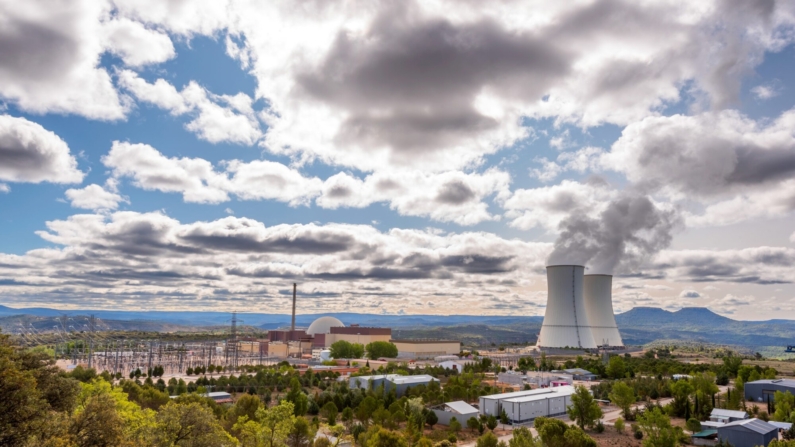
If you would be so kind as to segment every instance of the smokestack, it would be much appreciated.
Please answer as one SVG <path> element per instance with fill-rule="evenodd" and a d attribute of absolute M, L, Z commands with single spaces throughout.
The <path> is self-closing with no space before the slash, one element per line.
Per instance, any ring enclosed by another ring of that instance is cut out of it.
<path fill-rule="evenodd" d="M 597 348 L 590 326 L 584 301 L 583 288 L 584 266 L 578 265 L 556 265 L 547 267 L 548 299 L 544 319 L 538 341 L 538 347 L 562 348 L 567 347 L 589 349 Z"/>
<path fill-rule="evenodd" d="M 293 285 L 293 291 L 292 310 L 291 331 L 295 331 L 295 327 L 296 305 L 296 295 L 297 285 L 295 282 Z"/>
<path fill-rule="evenodd" d="M 612 303 L 612 275 L 591 274 L 589 275 L 584 275 L 584 299 L 586 312 L 595 341 L 599 345 L 618 347 L 623 346 L 623 342 L 616 323 Z"/>

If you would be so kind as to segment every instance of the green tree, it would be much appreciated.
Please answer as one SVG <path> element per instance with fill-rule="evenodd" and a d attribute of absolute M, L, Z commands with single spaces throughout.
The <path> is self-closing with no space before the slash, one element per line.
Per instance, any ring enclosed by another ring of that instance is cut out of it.
<path fill-rule="evenodd" d="M 676 431 L 671 425 L 669 417 L 662 412 L 659 408 L 656 407 L 646 411 L 638 417 L 638 425 L 640 430 L 644 434 L 643 447 L 675 447 L 679 445 L 679 438 Z"/>
<path fill-rule="evenodd" d="M 257 410 L 255 420 L 250 420 L 245 416 L 241 417 L 233 428 L 240 433 L 239 439 L 243 447 L 284 447 L 293 428 L 296 417 L 294 415 L 294 407 L 292 403 L 285 400 L 278 405 L 271 408 L 261 407 Z"/>
<path fill-rule="evenodd" d="M 294 413 L 295 416 L 302 416 L 306 414 L 309 408 L 309 399 L 303 391 L 300 381 L 296 377 L 292 377 L 290 384 L 290 390 L 285 397 L 286 400 L 293 403 Z"/>
<path fill-rule="evenodd" d="M 375 434 L 369 438 L 365 447 L 407 447 L 407 443 L 405 438 L 400 433 L 382 428 L 379 428 Z"/>
<path fill-rule="evenodd" d="M 498 438 L 496 437 L 494 433 L 489 431 L 484 434 L 477 439 L 476 443 L 476 447 L 497 447 L 498 442 Z"/>
<path fill-rule="evenodd" d="M 571 398 L 571 404 L 567 409 L 567 413 L 571 419 L 575 421 L 580 428 L 593 427 L 597 421 L 602 417 L 602 411 L 598 404 L 593 397 L 589 390 L 582 386 L 578 386 Z"/>
<path fill-rule="evenodd" d="M 398 350 L 395 344 L 387 341 L 375 341 L 366 345 L 365 349 L 367 353 L 367 357 L 374 360 L 380 358 L 396 358 L 398 355 Z"/>
<path fill-rule="evenodd" d="M 241 396 L 229 410 L 226 416 L 227 426 L 228 427 L 234 426 L 240 418 L 245 416 L 250 420 L 255 419 L 257 410 L 263 405 L 257 396 L 246 394 Z"/>
<path fill-rule="evenodd" d="M 85 406 L 75 414 L 69 430 L 76 444 L 81 447 L 114 447 L 122 444 L 125 438 L 123 421 L 116 410 L 116 401 L 108 394 L 101 394 L 91 397 Z"/>
<path fill-rule="evenodd" d="M 438 417 L 434 411 L 428 411 L 425 416 L 425 422 L 431 429 L 437 422 L 438 424 Z"/>
<path fill-rule="evenodd" d="M 492 431 L 497 427 L 498 423 L 497 419 L 493 415 L 489 415 L 486 420 L 486 426 Z"/>
<path fill-rule="evenodd" d="M 288 447 L 309 447 L 315 433 L 310 425 L 304 417 L 296 417 L 293 426 L 288 436 L 287 443 Z"/>
<path fill-rule="evenodd" d="M 620 379 L 625 377 L 626 373 L 626 368 L 625 363 L 622 357 L 618 355 L 615 355 L 610 357 L 606 371 L 609 378 L 614 379 Z"/>
<path fill-rule="evenodd" d="M 535 418 L 534 425 L 545 447 L 596 447 L 596 442 L 579 428 L 570 426 L 561 420 L 543 417 Z"/>
<path fill-rule="evenodd" d="M 690 395 L 693 394 L 694 389 L 688 380 L 678 380 L 670 386 L 671 393 L 674 399 L 671 405 L 675 416 L 680 417 L 684 417 L 689 412 L 690 406 Z"/>
<path fill-rule="evenodd" d="M 613 384 L 612 391 L 609 396 L 610 400 L 620 408 L 625 418 L 630 419 L 631 417 L 631 407 L 636 401 L 635 394 L 633 388 L 628 385 L 624 382 L 617 382 Z"/>
<path fill-rule="evenodd" d="M 686 427 L 691 433 L 695 433 L 700 432 L 702 428 L 699 420 L 694 418 L 692 418 L 686 421 Z"/>
<path fill-rule="evenodd" d="M 340 340 L 333 343 L 330 348 L 330 354 L 332 358 L 339 359 L 348 358 L 346 359 L 355 358 L 361 358 L 364 353 L 364 346 L 357 343 L 351 343 L 344 340 Z"/>
<path fill-rule="evenodd" d="M 467 427 L 473 431 L 473 432 L 479 429 L 481 425 L 480 421 L 475 417 L 470 417 L 467 421 Z"/>
<path fill-rule="evenodd" d="M 528 428 L 524 427 L 519 427 L 514 429 L 512 438 L 508 442 L 508 447 L 542 447 L 540 438 L 533 436 L 532 432 Z"/>
<path fill-rule="evenodd" d="M 333 401 L 328 401 L 321 409 L 321 414 L 327 421 L 328 425 L 336 425 L 336 420 L 338 413 L 338 409 L 336 405 Z"/>
<path fill-rule="evenodd" d="M 154 445 L 161 447 L 181 446 L 190 447 L 214 447 L 235 445 L 235 441 L 222 427 L 209 407 L 197 402 L 184 403 L 170 402 L 162 407 L 155 417 L 155 427 L 153 434 Z"/>
<path fill-rule="evenodd" d="M 458 421 L 456 417 L 452 417 L 449 425 L 450 431 L 457 434 L 458 433 L 462 430 L 462 426 L 460 422 Z"/>
<path fill-rule="evenodd" d="M 795 396 L 788 391 L 784 392 L 777 391 L 774 396 L 775 410 L 773 414 L 773 420 L 780 422 L 792 422 L 795 418 Z"/>
<path fill-rule="evenodd" d="M 372 415 L 377 409 L 380 406 L 377 400 L 371 396 L 366 396 L 368 397 L 364 398 L 356 409 L 355 413 L 358 420 L 362 423 L 365 428 L 368 428 L 370 419 Z"/>

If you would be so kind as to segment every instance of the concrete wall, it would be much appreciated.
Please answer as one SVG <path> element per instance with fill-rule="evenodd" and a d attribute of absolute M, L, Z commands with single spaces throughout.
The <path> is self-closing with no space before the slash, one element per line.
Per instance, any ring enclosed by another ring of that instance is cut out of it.
<path fill-rule="evenodd" d="M 375 341 L 390 341 L 391 335 L 375 334 L 370 335 L 364 334 L 338 334 L 333 333 L 325 335 L 324 345 L 327 347 L 331 346 L 334 342 L 342 340 L 347 341 L 350 343 L 358 343 L 366 346 L 368 344 Z"/>

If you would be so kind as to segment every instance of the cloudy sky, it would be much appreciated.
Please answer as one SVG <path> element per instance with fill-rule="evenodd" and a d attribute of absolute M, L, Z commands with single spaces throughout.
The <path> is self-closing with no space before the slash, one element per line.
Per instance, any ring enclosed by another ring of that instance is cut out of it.
<path fill-rule="evenodd" d="M 770 0 L 680 1 L 318 1 L 48 0 L 20 2 L 0 0 L 0 304 L 65 308 L 237 310 L 287 313 L 290 283 L 299 282 L 303 312 L 348 311 L 374 313 L 543 315 L 546 298 L 546 263 L 585 263 L 591 273 L 613 273 L 615 308 L 704 306 L 737 319 L 795 318 L 795 2 Z"/>

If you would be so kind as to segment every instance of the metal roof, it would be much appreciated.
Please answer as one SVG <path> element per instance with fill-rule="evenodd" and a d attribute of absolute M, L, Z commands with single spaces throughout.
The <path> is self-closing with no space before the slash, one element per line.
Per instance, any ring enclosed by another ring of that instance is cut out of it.
<path fill-rule="evenodd" d="M 748 418 L 748 414 L 744 411 L 731 410 L 714 408 L 711 413 L 711 416 L 716 417 L 735 418 L 740 419 L 744 419 Z"/>
<path fill-rule="evenodd" d="M 779 429 L 788 430 L 791 428 L 792 424 L 793 423 L 783 422 L 769 421 L 768 423 L 778 428 Z"/>
<path fill-rule="evenodd" d="M 444 404 L 455 412 L 459 414 L 466 414 L 477 413 L 478 409 L 467 403 L 463 401 L 455 401 L 451 402 L 448 402 Z"/>
<path fill-rule="evenodd" d="M 575 393 L 574 387 L 570 386 L 561 386 L 559 387 L 548 388 L 549 393 L 523 396 L 507 399 L 505 399 L 506 402 L 521 403 L 560 397 L 569 396 Z"/>
<path fill-rule="evenodd" d="M 578 375 L 595 375 L 595 374 L 589 371 L 582 368 L 570 368 L 572 369 L 568 369 L 562 370 L 569 374 Z"/>
<path fill-rule="evenodd" d="M 210 398 L 219 397 L 231 397 L 231 394 L 226 392 L 211 392 L 204 395 L 207 397 L 212 397 Z"/>
<path fill-rule="evenodd" d="M 406 376 L 394 374 L 386 375 L 386 379 L 393 383 L 398 384 L 426 383 L 437 380 L 433 376 L 427 375 L 418 375 Z"/>
<path fill-rule="evenodd" d="M 715 429 L 707 429 L 709 430 L 704 430 L 693 434 L 690 436 L 697 438 L 708 438 L 717 435 L 717 430 Z"/>
<path fill-rule="evenodd" d="M 552 389 L 548 388 L 542 388 L 540 389 L 528 390 L 497 394 L 491 395 L 481 396 L 482 398 L 489 399 L 506 399 L 525 396 L 530 395 L 535 395 L 553 393 Z"/>
<path fill-rule="evenodd" d="M 749 419 L 731 422 L 726 424 L 723 426 L 718 428 L 719 431 L 727 428 L 741 426 L 746 428 L 750 430 L 761 434 L 765 434 L 778 430 L 778 428 L 770 424 L 759 419 L 753 418 L 755 419 Z"/>
<path fill-rule="evenodd" d="M 789 387 L 795 387 L 795 380 L 789 379 L 762 379 L 764 380 L 759 380 L 751 382 L 747 382 L 746 385 L 751 384 L 771 384 Z"/>

